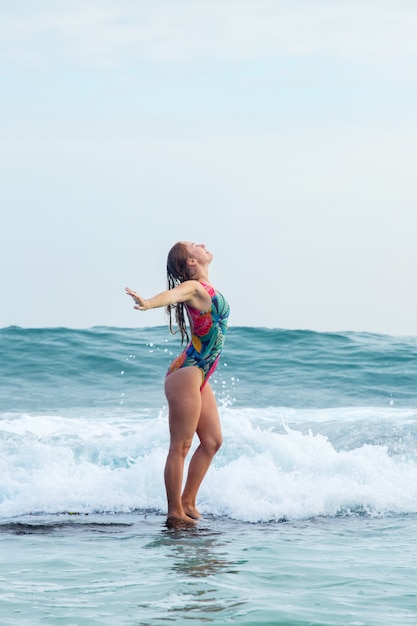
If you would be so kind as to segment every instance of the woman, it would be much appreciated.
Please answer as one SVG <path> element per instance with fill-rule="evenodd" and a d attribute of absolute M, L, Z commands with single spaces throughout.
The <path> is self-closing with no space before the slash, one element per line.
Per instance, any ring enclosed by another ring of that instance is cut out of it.
<path fill-rule="evenodd" d="M 198 490 L 214 456 L 222 444 L 221 427 L 215 397 L 208 381 L 215 369 L 223 346 L 229 312 L 229 306 L 223 296 L 212 287 L 208 275 L 208 269 L 213 257 L 203 244 L 188 242 L 177 242 L 168 254 L 167 265 L 168 290 L 146 300 L 128 287 L 125 292 L 135 300 L 134 308 L 142 311 L 159 307 L 167 307 L 170 329 L 173 333 L 172 316 L 174 310 L 177 324 L 181 333 L 182 343 L 189 340 L 186 324 L 185 311 L 188 317 L 191 333 L 191 340 L 186 349 L 170 364 L 165 381 L 165 391 L 169 408 L 170 445 L 164 474 L 168 505 L 168 520 L 169 525 L 192 524 L 201 517 L 196 507 L 196 498 Z M 182 492 L 184 462 L 196 432 L 200 442 L 191 459 L 185 486 Z"/>

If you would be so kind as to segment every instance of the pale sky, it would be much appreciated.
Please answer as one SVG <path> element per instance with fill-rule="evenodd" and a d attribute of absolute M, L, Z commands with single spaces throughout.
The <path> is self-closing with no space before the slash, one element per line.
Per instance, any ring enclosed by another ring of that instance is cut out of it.
<path fill-rule="evenodd" d="M 171 245 L 180 239 L 202 242 L 215 254 L 210 278 L 232 305 L 230 324 L 329 331 L 352 330 L 417 336 L 417 174 L 417 2 L 413 1 L 357 0 L 151 0 L 2 0 L 0 7 L 1 159 L 0 327 L 11 325 L 30 327 L 151 326 L 165 323 L 164 311 L 136 312 L 123 291 L 127 284 L 147 298 L 164 289 L 166 256 Z"/>

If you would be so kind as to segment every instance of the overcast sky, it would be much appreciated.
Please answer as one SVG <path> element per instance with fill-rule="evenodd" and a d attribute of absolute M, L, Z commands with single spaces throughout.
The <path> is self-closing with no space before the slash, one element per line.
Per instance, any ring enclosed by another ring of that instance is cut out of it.
<path fill-rule="evenodd" d="M 417 119 L 417 3 L 413 0 L 193 0 L 2 0 L 0 7 L 1 157 L 0 326 L 148 326 L 165 323 L 164 311 L 136 312 L 123 291 L 127 284 L 147 298 L 165 288 L 166 251 L 178 240 L 202 241 L 214 254 L 211 279 L 232 304 L 231 324 L 330 331 L 355 330 L 417 336 Z"/>

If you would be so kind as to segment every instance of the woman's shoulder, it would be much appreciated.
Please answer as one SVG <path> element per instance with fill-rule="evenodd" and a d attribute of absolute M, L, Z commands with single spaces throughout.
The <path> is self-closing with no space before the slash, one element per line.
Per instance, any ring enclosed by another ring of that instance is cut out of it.
<path fill-rule="evenodd" d="M 208 294 L 212 297 L 216 294 L 216 290 L 215 289 L 211 284 L 201 281 L 200 280 L 200 284 Z"/>
<path fill-rule="evenodd" d="M 214 287 L 209 283 L 205 281 L 201 281 L 194 279 L 188 279 L 182 283 L 180 284 L 186 284 L 190 290 L 191 289 L 194 288 L 196 291 L 202 293 L 207 292 L 211 293 L 211 292 L 215 293 L 216 291 Z"/>
<path fill-rule="evenodd" d="M 211 301 L 216 292 L 212 286 L 205 282 L 192 279 L 185 281 L 188 287 L 187 291 L 192 294 L 190 298 L 186 300 L 187 307 L 194 309 L 200 312 L 209 310 Z"/>

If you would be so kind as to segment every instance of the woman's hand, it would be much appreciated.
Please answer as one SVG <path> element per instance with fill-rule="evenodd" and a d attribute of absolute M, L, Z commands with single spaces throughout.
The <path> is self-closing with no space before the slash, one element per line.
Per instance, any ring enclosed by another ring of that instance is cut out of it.
<path fill-rule="evenodd" d="M 126 287 L 125 290 L 126 294 L 132 297 L 136 304 L 135 304 L 134 308 L 140 310 L 145 310 L 150 307 L 147 306 L 148 301 L 144 299 L 140 296 L 134 291 L 128 287 Z"/>

